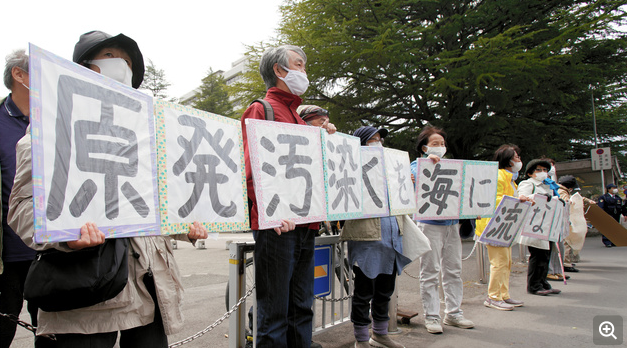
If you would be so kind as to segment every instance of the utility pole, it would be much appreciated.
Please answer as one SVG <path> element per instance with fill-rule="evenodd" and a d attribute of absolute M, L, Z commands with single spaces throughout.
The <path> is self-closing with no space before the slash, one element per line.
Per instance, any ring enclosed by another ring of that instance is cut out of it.
<path fill-rule="evenodd" d="M 593 91 L 591 93 L 592 109 L 593 121 L 594 135 L 595 149 L 598 149 L 598 138 L 596 121 L 595 110 L 594 98 Z M 601 175 L 602 187 L 601 192 L 604 192 L 605 190 L 604 174 L 604 170 L 605 169 L 601 168 Z"/>

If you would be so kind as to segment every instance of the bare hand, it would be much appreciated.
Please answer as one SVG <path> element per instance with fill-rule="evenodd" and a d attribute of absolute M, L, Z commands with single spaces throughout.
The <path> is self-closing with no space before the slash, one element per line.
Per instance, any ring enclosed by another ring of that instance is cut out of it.
<path fill-rule="evenodd" d="M 321 128 L 326 129 L 329 134 L 332 134 L 336 132 L 337 130 L 334 124 L 330 123 L 328 119 L 324 121 L 324 122 L 321 126 Z"/>
<path fill-rule="evenodd" d="M 411 177 L 412 183 L 415 184 L 415 177 L 413 173 L 412 172 Z"/>
<path fill-rule="evenodd" d="M 428 158 L 432 160 L 434 164 L 439 162 L 440 161 L 440 157 L 436 155 L 431 154 L 427 156 L 429 157 Z"/>
<path fill-rule="evenodd" d="M 208 237 L 208 233 L 202 224 L 201 225 L 198 221 L 194 221 L 190 226 L 190 232 L 188 233 L 188 237 L 190 240 L 205 239 Z"/>
<path fill-rule="evenodd" d="M 534 204 L 535 206 L 535 201 L 530 197 L 524 195 L 520 195 L 519 198 L 520 202 L 531 202 L 533 206 Z"/>
<path fill-rule="evenodd" d="M 79 250 L 85 248 L 99 245 L 104 243 L 105 239 L 105 236 L 103 232 L 99 230 L 96 224 L 92 222 L 88 222 L 82 226 L 80 230 L 81 236 L 79 240 L 67 242 L 68 247 L 75 250 Z"/>
<path fill-rule="evenodd" d="M 275 232 L 279 235 L 281 235 L 281 233 L 283 233 L 291 231 L 295 229 L 295 223 L 289 220 L 282 220 L 282 225 L 283 226 L 274 228 Z"/>

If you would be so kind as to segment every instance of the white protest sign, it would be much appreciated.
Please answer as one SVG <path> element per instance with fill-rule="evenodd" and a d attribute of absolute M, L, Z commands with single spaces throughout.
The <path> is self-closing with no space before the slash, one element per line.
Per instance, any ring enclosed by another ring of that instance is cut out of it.
<path fill-rule="evenodd" d="M 164 234 L 188 232 L 189 223 L 197 221 L 203 224 L 208 231 L 215 232 L 245 230 L 249 228 L 248 204 L 246 192 L 246 180 L 244 167 L 241 126 L 238 120 L 217 115 L 184 106 L 158 100 L 154 102 L 157 125 L 157 146 L 159 166 L 159 186 L 162 227 Z"/>
<path fill-rule="evenodd" d="M 413 192 L 413 184 L 411 178 L 410 162 L 408 153 L 404 151 L 388 148 L 384 148 L 384 157 L 391 215 L 413 214 L 416 210 L 416 201 Z"/>
<path fill-rule="evenodd" d="M 504 196 L 496 210 L 494 217 L 490 219 L 488 224 L 480 237 L 479 242 L 495 246 L 506 247 L 510 247 L 516 238 L 522 227 L 525 222 L 525 219 L 531 208 L 531 204 L 527 202 L 521 202 L 516 198 L 508 196 Z"/>
<path fill-rule="evenodd" d="M 461 218 L 492 217 L 495 211 L 498 175 L 498 162 L 486 161 L 473 161 L 463 160 L 463 179 L 461 205 L 459 216 Z"/>
<path fill-rule="evenodd" d="M 327 219 L 334 221 L 338 220 L 357 219 L 363 216 L 361 151 L 360 138 L 337 132 L 330 136 L 326 131 L 322 131 L 322 145 L 324 165 L 325 184 L 327 199 Z"/>
<path fill-rule="evenodd" d="M 382 147 L 362 146 L 361 149 L 363 190 L 363 209 L 364 217 L 380 217 L 389 216 L 389 209 L 383 149 Z"/>
<path fill-rule="evenodd" d="M 536 194 L 532 196 L 535 202 L 527 216 L 524 227 L 523 228 L 522 235 L 533 238 L 548 240 L 555 211 L 555 203 L 553 199 L 552 202 L 554 203 L 548 202 L 548 196 Z"/>
<path fill-rule="evenodd" d="M 327 215 L 320 128 L 316 127 L 252 119 L 246 119 L 246 123 L 251 166 L 258 211 L 258 220 L 260 229 L 266 229 L 280 226 L 282 219 L 287 219 L 299 224 L 322 221 L 326 220 Z"/>
<path fill-rule="evenodd" d="M 555 201 L 555 211 L 553 221 L 551 225 L 551 230 L 549 236 L 549 241 L 556 242 L 560 239 L 563 232 L 564 223 L 563 218 L 565 209 L 562 203 L 557 197 L 553 197 L 551 202 Z"/>
<path fill-rule="evenodd" d="M 460 160 L 440 160 L 437 164 L 427 158 L 421 158 L 417 160 L 415 191 L 417 210 L 414 220 L 425 220 L 458 219 L 460 211 L 462 184 L 462 174 L 463 162 Z"/>
<path fill-rule="evenodd" d="M 152 98 L 132 88 L 66 60 L 31 44 L 30 49 L 30 70 L 32 121 L 31 130 L 33 161 L 33 179 L 35 227 L 35 241 L 39 243 L 78 240 L 80 235 L 79 228 L 88 221 L 95 222 L 108 238 L 151 235 L 160 234 L 156 173 L 156 160 L 153 107 Z"/>

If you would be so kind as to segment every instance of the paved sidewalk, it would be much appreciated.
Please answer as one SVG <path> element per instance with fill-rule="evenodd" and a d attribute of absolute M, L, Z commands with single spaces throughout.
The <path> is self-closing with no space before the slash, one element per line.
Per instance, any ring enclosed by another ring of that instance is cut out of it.
<path fill-rule="evenodd" d="M 627 248 L 604 248 L 599 236 L 587 238 L 582 255 L 582 262 L 577 265 L 581 273 L 569 273 L 572 277 L 567 286 L 560 282 L 552 282 L 553 286 L 563 290 L 563 294 L 543 297 L 526 294 L 526 264 L 514 264 L 511 280 L 510 291 L 513 298 L 525 301 L 525 306 L 510 312 L 503 312 L 483 306 L 488 285 L 475 283 L 478 278 L 475 253 L 469 260 L 464 262 L 462 276 L 465 287 L 463 308 L 465 316 L 475 322 L 475 329 L 465 330 L 444 326 L 444 334 L 434 335 L 426 332 L 419 293 L 419 280 L 412 278 L 420 273 L 418 263 L 410 265 L 399 279 L 399 307 L 422 313 L 407 325 L 398 325 L 403 331 L 393 338 L 408 347 L 444 347 L 483 348 L 508 346 L 521 347 L 593 347 L 592 336 L 592 320 L 595 315 L 622 315 L 627 324 L 627 302 L 624 296 L 627 283 Z M 225 313 L 225 289 L 228 278 L 228 251 L 226 247 L 227 240 L 252 241 L 252 234 L 236 233 L 222 233 L 217 240 L 207 240 L 207 249 L 196 249 L 187 243 L 180 243 L 175 255 L 183 276 L 183 284 L 186 290 L 183 304 L 187 328 L 182 332 L 169 338 L 171 344 L 202 330 Z M 344 348 L 353 347 L 354 341 L 351 323 L 344 323 L 314 336 L 314 340 L 327 348 Z M 228 347 L 228 320 L 211 332 L 182 347 Z M 33 347 L 33 340 L 28 331 L 18 327 L 18 333 L 11 348 Z M 463 255 L 467 256 L 474 243 L 463 243 Z M 21 318 L 27 320 L 28 316 L 24 310 Z M 514 247 L 514 255 L 516 260 L 518 247 Z"/>

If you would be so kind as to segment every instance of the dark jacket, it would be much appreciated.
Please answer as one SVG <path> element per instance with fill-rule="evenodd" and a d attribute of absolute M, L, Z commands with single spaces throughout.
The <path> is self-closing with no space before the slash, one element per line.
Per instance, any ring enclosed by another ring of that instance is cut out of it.
<path fill-rule="evenodd" d="M 622 199 L 618 195 L 614 195 L 609 193 L 606 193 L 600 197 L 598 201 L 598 206 L 602 209 L 608 214 L 612 216 L 615 220 L 619 221 L 622 209 Z"/>

